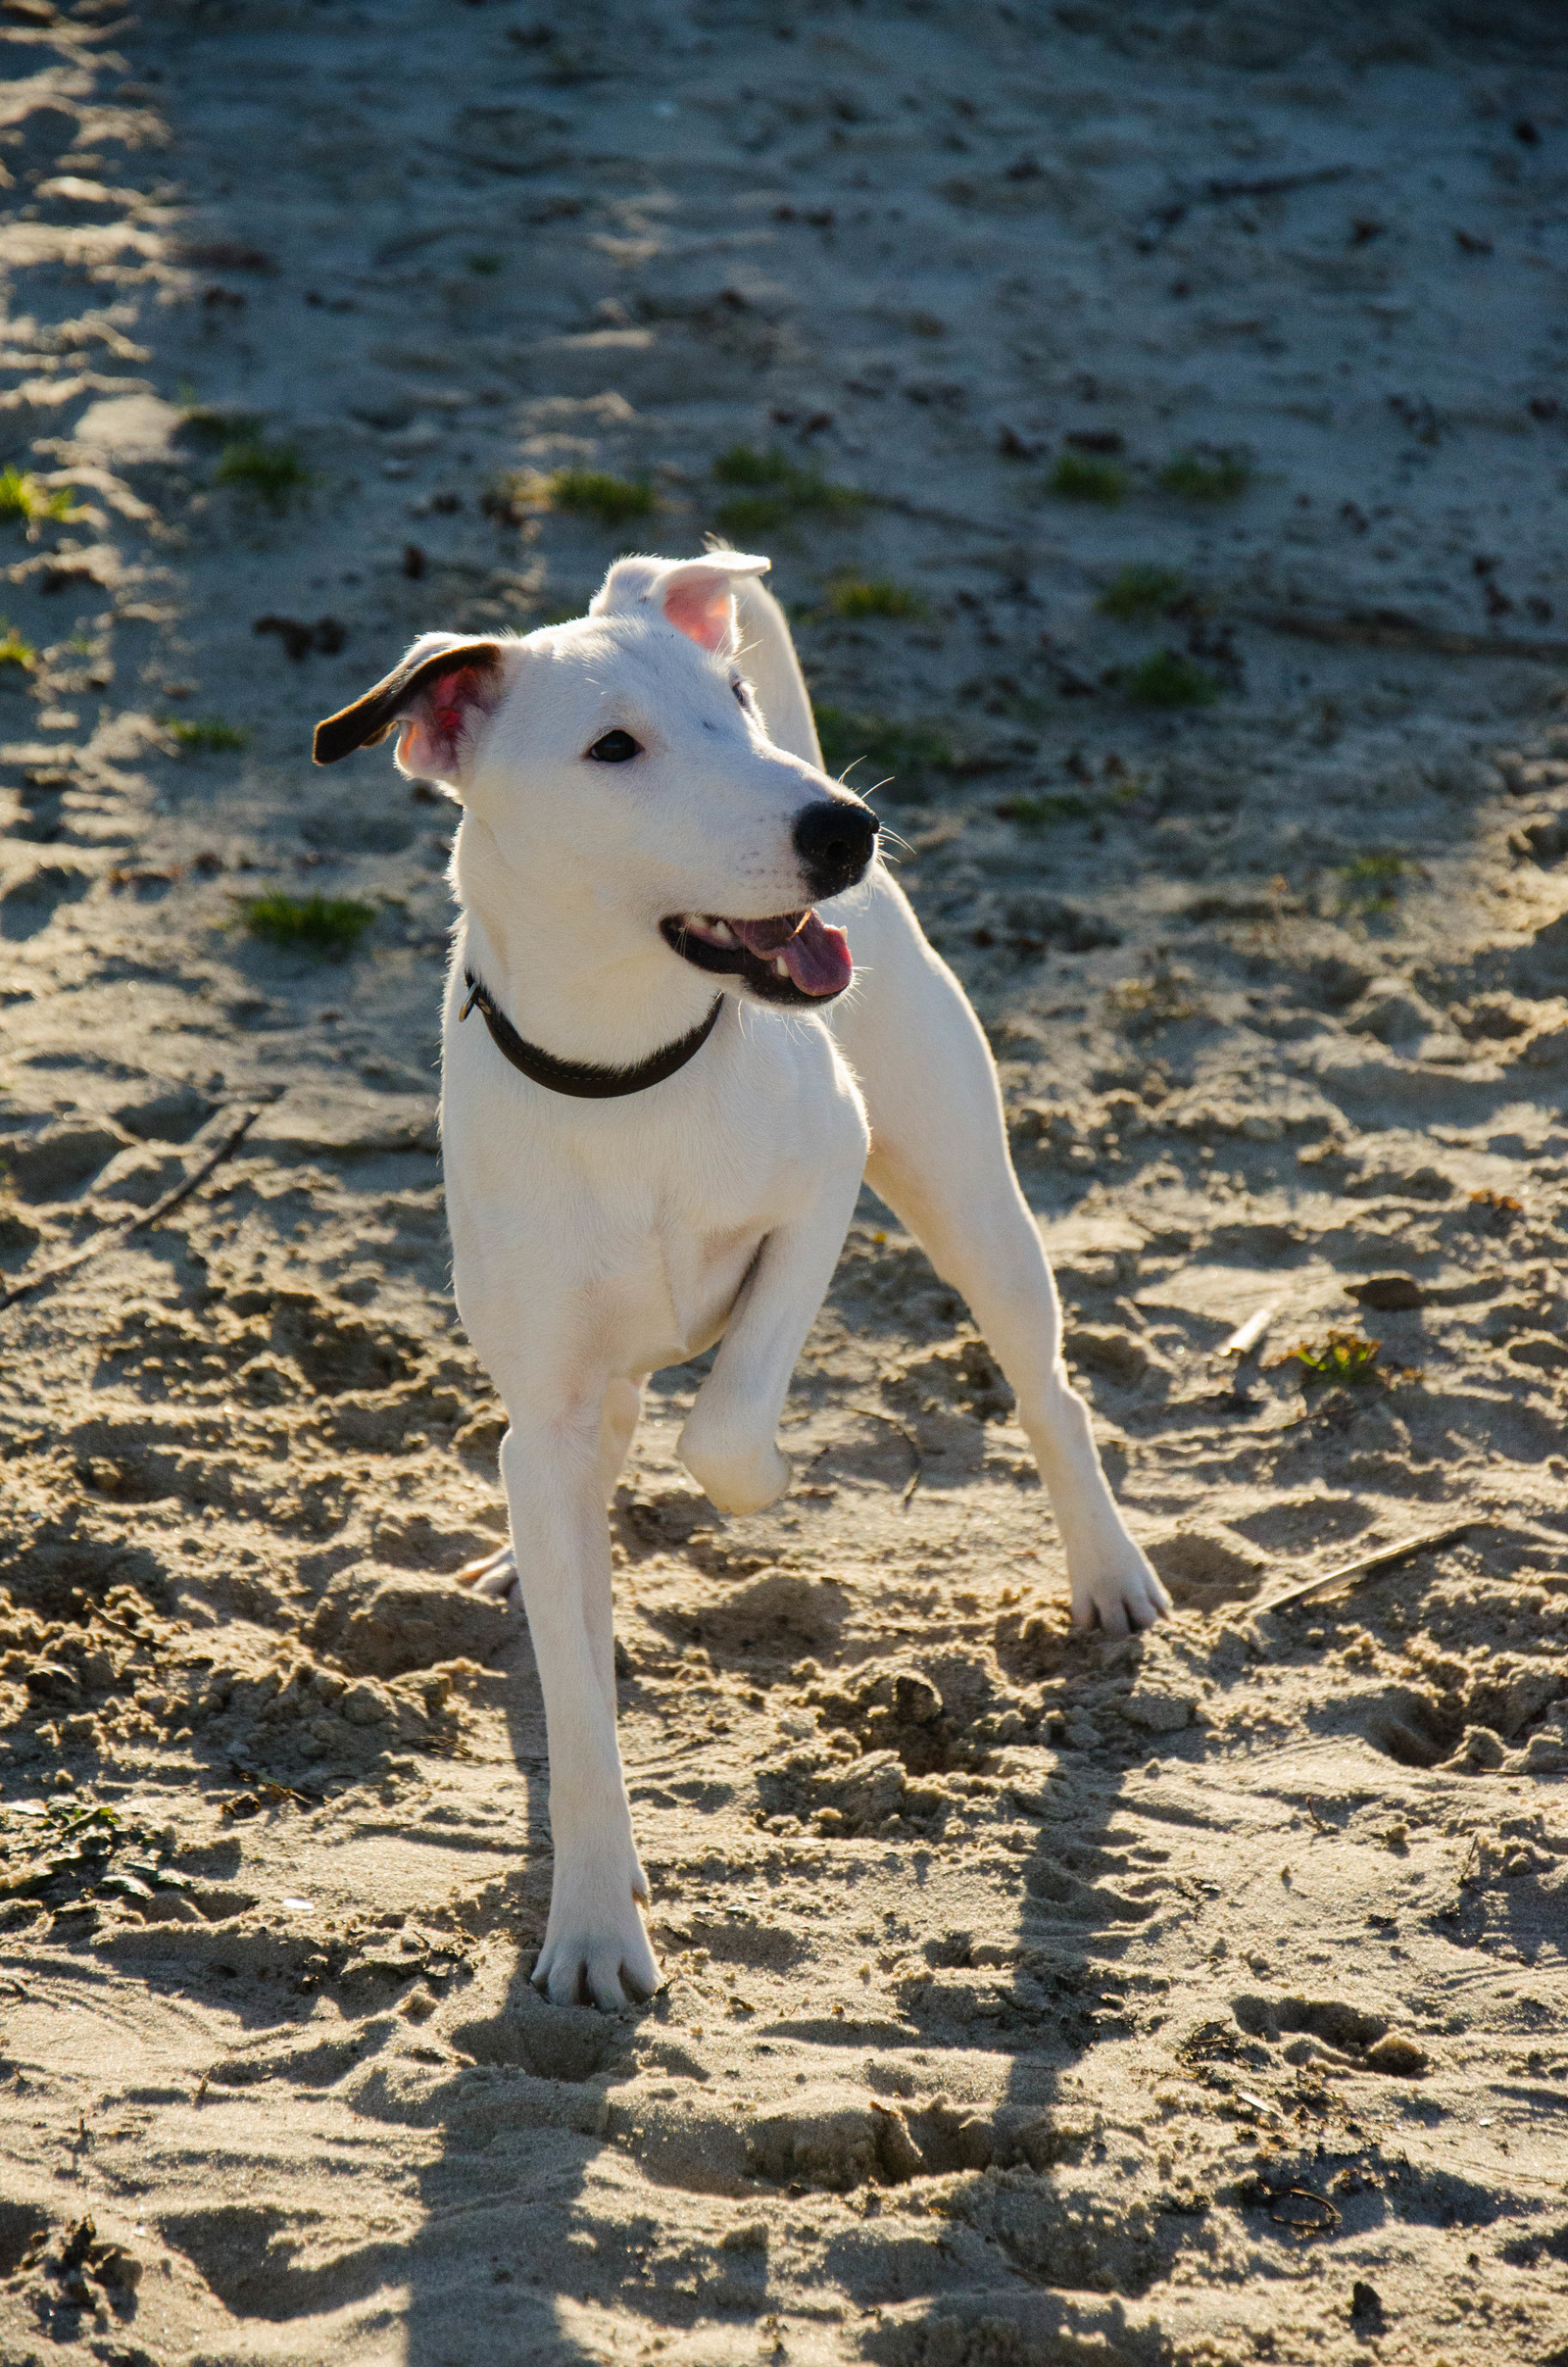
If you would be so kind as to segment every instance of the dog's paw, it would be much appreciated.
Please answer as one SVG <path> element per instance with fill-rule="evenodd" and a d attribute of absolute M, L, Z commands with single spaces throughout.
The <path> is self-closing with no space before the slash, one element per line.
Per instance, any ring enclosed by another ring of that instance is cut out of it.
<path fill-rule="evenodd" d="M 595 2005 L 609 2012 L 648 2000 L 662 1985 L 662 1975 L 638 1908 L 638 1899 L 648 1898 L 647 1879 L 633 1856 L 630 1874 L 618 1878 L 598 1869 L 582 1878 L 558 1871 L 544 1944 L 530 1977 L 534 1986 L 555 2004 Z"/>
<path fill-rule="evenodd" d="M 1070 1617 L 1076 1627 L 1098 1627 L 1108 1634 L 1121 1636 L 1150 1627 L 1172 1610 L 1171 1597 L 1152 1565 L 1131 1539 L 1125 1539 L 1113 1554 L 1107 1554 L 1089 1574 L 1071 1573 Z"/>
<path fill-rule="evenodd" d="M 514 1551 L 510 1544 L 494 1553 L 474 1560 L 461 1567 L 454 1575 L 454 1582 L 480 1597 L 500 1602 L 506 1601 L 517 1587 L 517 1574 Z"/>
<path fill-rule="evenodd" d="M 719 1512 L 734 1517 L 761 1510 L 777 1501 L 788 1490 L 792 1464 L 770 1439 L 760 1451 L 754 1447 L 739 1449 L 704 1434 L 698 1407 L 683 1428 L 677 1450 L 685 1465 Z"/>

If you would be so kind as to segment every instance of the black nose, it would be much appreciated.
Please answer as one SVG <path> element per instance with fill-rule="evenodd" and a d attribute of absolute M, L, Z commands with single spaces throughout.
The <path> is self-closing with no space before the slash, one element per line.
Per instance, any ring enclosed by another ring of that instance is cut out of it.
<path fill-rule="evenodd" d="M 793 834 L 794 847 L 801 861 L 811 901 L 827 900 L 860 880 L 875 851 L 879 826 L 869 810 L 847 799 L 822 800 L 805 808 L 796 818 Z"/>

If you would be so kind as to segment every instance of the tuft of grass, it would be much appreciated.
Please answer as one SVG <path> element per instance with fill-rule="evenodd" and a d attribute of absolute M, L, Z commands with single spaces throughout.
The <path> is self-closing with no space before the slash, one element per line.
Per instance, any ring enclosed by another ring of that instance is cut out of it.
<path fill-rule="evenodd" d="M 1121 502 L 1126 488 L 1126 472 L 1110 462 L 1089 458 L 1067 450 L 1057 458 L 1048 480 L 1048 491 L 1059 498 L 1113 508 Z"/>
<path fill-rule="evenodd" d="M 1067 822 L 1093 818 L 1098 811 L 1095 802 L 1080 792 L 1068 791 L 1026 795 L 1010 799 L 997 810 L 999 817 L 1012 821 L 1026 828 L 1041 829 Z"/>
<path fill-rule="evenodd" d="M 1115 768 L 1102 787 L 1089 789 L 1044 790 L 1012 798 L 995 808 L 998 817 L 1034 830 L 1064 823 L 1087 820 L 1101 822 L 1114 815 L 1117 809 L 1134 805 L 1146 794 L 1146 784 L 1141 777 L 1127 774 L 1114 759 Z"/>
<path fill-rule="evenodd" d="M 197 753 L 216 753 L 243 750 L 249 743 L 249 732 L 242 727 L 230 724 L 217 717 L 187 717 L 167 716 L 160 719 L 179 747 Z"/>
<path fill-rule="evenodd" d="M 801 506 L 778 494 L 738 495 L 720 504 L 714 513 L 715 521 L 725 534 L 735 537 L 740 542 L 749 542 L 775 532 L 786 525 Z"/>
<path fill-rule="evenodd" d="M 476 253 L 468 256 L 466 260 L 469 271 L 482 276 L 492 276 L 498 274 L 502 267 L 502 258 L 492 253 Z"/>
<path fill-rule="evenodd" d="M 181 432 L 197 444 L 220 448 L 235 443 L 255 443 L 261 439 L 263 423 L 258 416 L 241 412 L 226 412 L 194 405 L 185 411 L 180 421 Z"/>
<path fill-rule="evenodd" d="M 775 448 L 760 453 L 743 444 L 734 444 L 716 458 L 712 471 L 719 483 L 739 489 L 716 512 L 716 521 L 726 533 L 742 536 L 772 532 L 802 514 L 846 515 L 864 507 L 866 496 L 856 490 L 834 484 L 818 470 L 799 466 Z"/>
<path fill-rule="evenodd" d="M 243 495 L 265 503 L 280 514 L 294 497 L 309 488 L 313 478 L 297 449 L 291 446 L 270 446 L 259 440 L 238 440 L 225 444 L 218 464 L 216 482 L 232 486 Z"/>
<path fill-rule="evenodd" d="M 726 449 L 712 464 L 712 473 L 719 482 L 749 488 L 787 486 L 812 477 L 813 472 L 802 469 L 776 447 L 761 453 L 740 442 Z"/>
<path fill-rule="evenodd" d="M 1285 1361 L 1295 1360 L 1300 1365 L 1302 1382 L 1341 1383 L 1363 1381 L 1371 1376 L 1382 1343 L 1347 1330 L 1331 1329 L 1319 1343 L 1299 1342 L 1287 1353 Z"/>
<path fill-rule="evenodd" d="M 1251 468 L 1245 454 L 1235 449 L 1209 454 L 1191 451 L 1175 455 L 1158 473 L 1161 488 L 1181 498 L 1206 502 L 1234 500 L 1247 490 L 1251 478 Z"/>
<path fill-rule="evenodd" d="M 44 488 L 32 474 L 9 466 L 0 470 L 0 519 L 28 523 L 43 519 L 69 521 L 80 514 L 69 488 L 61 487 L 51 490 Z"/>
<path fill-rule="evenodd" d="M 835 579 L 827 589 L 827 606 L 834 615 L 847 619 L 873 618 L 912 619 L 925 616 L 928 604 L 920 594 L 888 578 L 868 579 L 848 576 Z"/>
<path fill-rule="evenodd" d="M 0 667 L 12 667 L 28 672 L 33 670 L 36 661 L 36 650 L 7 618 L 0 616 Z"/>
<path fill-rule="evenodd" d="M 546 489 L 553 508 L 573 515 L 586 516 L 607 526 L 615 526 L 652 514 L 657 504 L 653 488 L 646 481 L 623 478 L 609 472 L 577 468 L 562 468 L 549 477 Z"/>
<path fill-rule="evenodd" d="M 1219 696 L 1219 687 L 1212 677 L 1183 654 L 1163 648 L 1118 673 L 1116 677 L 1127 698 L 1138 705 L 1166 710 L 1212 704 Z"/>
<path fill-rule="evenodd" d="M 867 794 L 873 786 L 911 793 L 931 774 L 952 771 L 958 761 L 949 741 L 930 724 L 898 722 L 873 713 L 855 711 L 824 702 L 813 710 L 826 769 L 839 777 L 855 766 L 863 767 L 863 782 L 855 784 Z"/>
<path fill-rule="evenodd" d="M 1158 614 L 1168 614 L 1184 596 L 1184 586 L 1182 577 L 1170 569 L 1148 564 L 1133 564 L 1122 567 L 1109 585 L 1101 593 L 1096 604 L 1101 612 L 1118 620 L 1129 621 Z"/>
<path fill-rule="evenodd" d="M 1360 856 L 1340 869 L 1345 890 L 1341 902 L 1341 911 L 1365 913 L 1389 912 L 1397 902 L 1399 880 L 1405 868 L 1403 858 L 1392 852 L 1377 852 Z"/>
<path fill-rule="evenodd" d="M 240 902 L 240 912 L 249 932 L 287 951 L 301 949 L 341 959 L 354 951 L 377 915 L 377 908 L 360 900 L 344 898 L 328 899 L 318 894 L 300 900 L 279 891 Z"/>

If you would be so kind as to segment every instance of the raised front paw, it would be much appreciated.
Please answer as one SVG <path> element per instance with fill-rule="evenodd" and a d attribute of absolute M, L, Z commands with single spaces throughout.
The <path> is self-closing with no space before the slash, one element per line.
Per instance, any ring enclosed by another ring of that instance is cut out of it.
<path fill-rule="evenodd" d="M 531 1975 L 532 1984 L 558 2005 L 596 2005 L 609 2012 L 648 1999 L 662 1986 L 662 1975 L 639 1911 L 638 1900 L 649 1897 L 646 1878 L 634 1856 L 629 1867 L 617 1873 L 599 1866 L 574 1871 L 558 1865 L 544 1945 Z"/>
<path fill-rule="evenodd" d="M 791 1474 L 791 1463 L 770 1439 L 761 1445 L 736 1443 L 717 1436 L 701 1421 L 701 1401 L 684 1427 L 677 1445 L 681 1459 L 719 1512 L 735 1517 L 763 1509 L 785 1494 Z"/>
<path fill-rule="evenodd" d="M 1159 1577 L 1133 1540 L 1125 1538 L 1086 1572 L 1070 1572 L 1072 1624 L 1082 1627 L 1099 1627 L 1106 1633 L 1119 1636 L 1147 1628 L 1172 1610 L 1171 1598 Z"/>
<path fill-rule="evenodd" d="M 455 1582 L 482 1598 L 505 1602 L 517 1586 L 517 1574 L 514 1552 L 510 1544 L 494 1553 L 463 1565 L 455 1574 Z"/>

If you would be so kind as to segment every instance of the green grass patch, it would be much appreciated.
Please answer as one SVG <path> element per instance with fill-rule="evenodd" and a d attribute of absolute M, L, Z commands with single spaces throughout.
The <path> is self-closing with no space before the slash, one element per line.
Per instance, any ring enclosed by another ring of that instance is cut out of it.
<path fill-rule="evenodd" d="M 1126 471 L 1107 461 L 1093 459 L 1068 450 L 1058 457 L 1047 481 L 1049 491 L 1058 498 L 1107 507 L 1118 506 L 1126 492 Z"/>
<path fill-rule="evenodd" d="M 240 412 L 226 412 L 196 406 L 185 410 L 180 422 L 180 431 L 194 443 L 220 449 L 232 443 L 255 443 L 261 439 L 263 423 L 258 416 Z"/>
<path fill-rule="evenodd" d="M 360 900 L 314 895 L 303 900 L 276 891 L 257 898 L 240 900 L 240 912 L 250 933 L 276 947 L 343 958 L 355 951 L 377 915 L 377 907 Z"/>
<path fill-rule="evenodd" d="M 1132 564 L 1121 568 L 1111 583 L 1102 590 L 1095 604 L 1101 612 L 1120 621 L 1131 621 L 1171 611 L 1184 595 L 1183 577 L 1170 569 L 1149 564 Z"/>
<path fill-rule="evenodd" d="M 1028 829 L 1042 829 L 1078 821 L 1101 821 L 1114 815 L 1116 810 L 1136 804 L 1145 794 L 1146 784 L 1139 776 L 1121 775 L 1102 789 L 1090 791 L 1072 789 L 1035 792 L 1012 798 L 996 808 L 997 816 Z"/>
<path fill-rule="evenodd" d="M 911 795 L 934 773 L 952 772 L 958 759 L 946 737 L 929 724 L 899 722 L 873 713 L 850 710 L 826 702 L 813 709 L 826 770 L 840 777 L 853 765 L 860 777 L 851 784 L 865 795 L 874 785 Z"/>
<path fill-rule="evenodd" d="M 716 521 L 726 533 L 744 536 L 772 532 L 802 514 L 845 516 L 863 507 L 866 497 L 858 491 L 834 484 L 818 470 L 801 467 L 776 448 L 761 452 L 738 443 L 719 455 L 712 467 L 717 481 L 736 490 L 716 511 Z"/>
<path fill-rule="evenodd" d="M 1219 684 L 1186 655 L 1166 649 L 1156 651 L 1131 667 L 1119 669 L 1113 677 L 1131 702 L 1147 707 L 1168 710 L 1212 704 L 1219 696 Z"/>
<path fill-rule="evenodd" d="M 802 507 L 782 496 L 760 494 L 736 496 L 718 505 L 714 514 L 715 521 L 725 534 L 732 536 L 740 543 L 751 542 L 786 527 Z"/>
<path fill-rule="evenodd" d="M 27 523 L 43 519 L 68 521 L 80 515 L 70 488 L 46 489 L 32 474 L 9 466 L 0 470 L 0 519 Z"/>
<path fill-rule="evenodd" d="M 1332 1328 L 1319 1343 L 1299 1342 L 1288 1352 L 1285 1361 L 1295 1361 L 1300 1366 L 1303 1383 L 1342 1383 L 1362 1381 L 1371 1377 L 1382 1343 L 1346 1330 Z"/>
<path fill-rule="evenodd" d="M 1246 491 L 1251 479 L 1251 466 L 1241 451 L 1228 450 L 1210 454 L 1190 451 L 1174 456 L 1159 472 L 1159 482 L 1164 490 L 1185 499 L 1206 502 L 1221 502 L 1235 499 Z"/>
<path fill-rule="evenodd" d="M 743 444 L 738 443 L 728 448 L 713 463 L 712 473 L 719 482 L 736 486 L 755 488 L 788 485 L 799 479 L 809 479 L 811 472 L 802 469 L 776 447 L 760 453 Z"/>
<path fill-rule="evenodd" d="M 195 753 L 238 752 L 249 744 L 249 732 L 242 727 L 230 724 L 217 717 L 184 717 L 167 716 L 160 719 L 180 748 Z"/>
<path fill-rule="evenodd" d="M 651 484 L 597 470 L 564 468 L 552 473 L 546 486 L 552 507 L 566 514 L 589 517 L 602 525 L 616 526 L 653 514 L 657 501 Z"/>
<path fill-rule="evenodd" d="M 827 605 L 832 614 L 846 619 L 879 618 L 890 619 L 912 619 L 926 616 L 928 604 L 920 594 L 888 578 L 868 579 L 847 576 L 835 579 L 827 588 Z"/>
<path fill-rule="evenodd" d="M 314 480 L 296 447 L 244 439 L 229 442 L 222 450 L 216 472 L 216 481 L 281 513 L 297 495 L 304 493 Z"/>
<path fill-rule="evenodd" d="M 0 616 L 0 667 L 9 667 L 30 672 L 36 664 L 36 650 L 8 619 Z"/>
<path fill-rule="evenodd" d="M 999 817 L 1009 820 L 1025 828 L 1042 829 L 1068 822 L 1093 819 L 1099 810 L 1096 802 L 1080 792 L 1066 791 L 1025 795 L 1010 800 L 997 809 Z"/>
<path fill-rule="evenodd" d="M 1391 911 L 1396 903 L 1401 875 L 1406 867 L 1403 858 L 1392 852 L 1374 852 L 1359 857 L 1341 868 L 1340 876 L 1345 885 L 1340 909 L 1364 913 Z"/>

